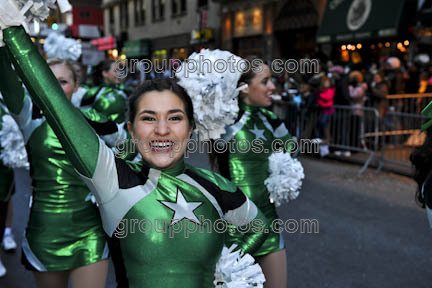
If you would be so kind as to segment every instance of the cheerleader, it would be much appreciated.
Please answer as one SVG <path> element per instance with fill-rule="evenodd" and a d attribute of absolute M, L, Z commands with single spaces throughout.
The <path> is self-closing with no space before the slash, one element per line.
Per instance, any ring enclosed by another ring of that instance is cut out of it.
<path fill-rule="evenodd" d="M 117 123 L 121 123 L 125 121 L 125 112 L 127 95 L 125 87 L 121 83 L 121 78 L 119 78 L 115 71 L 116 64 L 114 60 L 103 60 L 97 67 L 93 75 L 95 87 L 90 88 L 82 98 L 79 105 L 83 107 L 92 107 L 101 113 L 105 115 L 111 120 Z"/>
<path fill-rule="evenodd" d="M 253 57 L 246 59 L 247 68 L 238 81 L 238 86 L 243 87 L 239 95 L 239 114 L 235 123 L 226 128 L 227 133 L 222 137 L 230 147 L 225 153 L 211 153 L 211 160 L 213 166 L 217 166 L 222 175 L 228 178 L 244 192 L 258 207 L 270 221 L 278 219 L 275 204 L 270 201 L 268 192 L 265 182 L 269 175 L 269 157 L 275 149 L 284 149 L 284 145 L 292 137 L 283 123 L 276 115 L 265 108 L 272 104 L 272 95 L 276 89 L 271 78 L 271 70 L 260 59 Z M 287 287 L 286 273 L 287 269 L 284 241 L 281 234 L 273 227 L 269 236 L 260 248 L 253 254 L 262 268 L 266 279 L 265 288 L 271 288 Z M 261 147 L 261 151 L 257 153 L 253 148 L 246 151 L 240 151 L 236 143 L 245 140 L 249 143 Z M 277 146 L 272 145 L 276 139 L 281 140 Z M 234 241 L 236 235 L 232 235 L 228 243 Z"/>
<path fill-rule="evenodd" d="M 22 261 L 27 269 L 33 271 L 39 287 L 68 287 L 68 279 L 72 281 L 72 287 L 105 287 L 108 264 L 108 248 L 97 207 L 91 200 L 92 196 L 86 185 L 75 171 L 60 142 L 44 116 L 33 118 L 35 109 L 31 100 L 24 91 L 11 67 L 5 46 L 0 51 L 0 73 L 3 80 L 0 86 L 6 105 L 22 131 L 29 159 L 33 190 L 30 215 L 22 245 Z M 72 65 L 67 60 L 53 59 L 48 61 L 49 65 L 65 95 L 69 100 L 76 87 L 76 77 Z M 84 115 L 95 131 L 103 135 L 114 135 L 118 129 L 117 125 L 96 112 L 91 110 L 81 110 L 80 114 Z M 43 89 L 50 90 L 52 86 L 47 86 Z"/>
<path fill-rule="evenodd" d="M 221 253 L 225 235 L 218 232 L 215 223 L 222 219 L 234 225 L 242 227 L 252 223 L 260 223 L 256 229 L 245 229 L 240 241 L 236 242 L 244 253 L 254 253 L 266 238 L 267 220 L 251 201 L 235 186 L 224 178 L 210 171 L 189 166 L 184 163 L 184 153 L 194 125 L 192 102 L 186 92 L 171 79 L 166 79 L 146 82 L 129 100 L 128 129 L 135 141 L 143 160 L 138 163 L 129 162 L 115 157 L 113 152 L 98 137 L 84 119 L 63 96 L 63 92 L 22 27 L 9 27 L 3 31 L 4 39 L 25 84 L 32 88 L 32 96 L 41 109 L 65 149 L 67 155 L 76 169 L 95 195 L 101 215 L 105 232 L 112 238 L 112 254 L 120 287 L 209 288 L 213 286 L 215 267 Z M 168 220 L 167 224 L 156 227 L 158 220 Z M 158 229 L 166 229 L 162 234 Z"/>

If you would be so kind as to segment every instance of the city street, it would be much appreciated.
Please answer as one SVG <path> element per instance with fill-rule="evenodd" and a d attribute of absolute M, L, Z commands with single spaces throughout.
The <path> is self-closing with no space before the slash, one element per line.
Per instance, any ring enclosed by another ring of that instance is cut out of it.
<path fill-rule="evenodd" d="M 408 178 L 386 173 L 375 174 L 375 170 L 370 170 L 360 177 L 356 176 L 360 167 L 334 161 L 313 159 L 303 157 L 301 161 L 305 167 L 306 177 L 302 192 L 296 201 L 280 207 L 279 211 L 281 219 L 299 222 L 303 219 L 316 219 L 319 223 L 319 233 L 283 233 L 287 249 L 289 287 L 368 287 L 431 287 L 431 278 L 428 267 L 432 267 L 432 259 L 429 247 L 432 237 L 424 211 L 415 204 L 414 197 L 415 183 Z M 20 263 L 21 252 L 19 250 L 14 254 L 0 254 L 8 270 L 8 275 L 0 281 L 0 287 L 27 288 L 35 287 L 32 276 Z M 17 174 L 19 185 L 15 203 L 14 228 L 17 240 L 21 241 L 28 213 L 29 187 L 29 178 L 21 171 Z M 198 166 L 208 167 L 205 155 L 196 155 L 187 160 Z M 111 266 L 107 287 L 115 287 L 114 273 Z"/>

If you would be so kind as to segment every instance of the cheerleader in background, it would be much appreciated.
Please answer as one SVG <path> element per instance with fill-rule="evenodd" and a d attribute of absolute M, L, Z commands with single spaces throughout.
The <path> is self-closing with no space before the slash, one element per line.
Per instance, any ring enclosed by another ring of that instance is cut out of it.
<path fill-rule="evenodd" d="M 79 104 L 82 107 L 92 107 L 109 118 L 109 119 L 118 123 L 125 122 L 125 115 L 127 95 L 126 88 L 121 84 L 121 80 L 115 72 L 116 64 L 114 60 L 105 60 L 98 64 L 93 74 L 93 81 L 95 86 L 89 89 L 85 95 L 84 95 Z"/>
<path fill-rule="evenodd" d="M 265 181 L 269 176 L 269 158 L 275 147 L 271 146 L 275 139 L 280 139 L 283 144 L 277 149 L 283 149 L 288 140 L 292 138 L 282 121 L 274 114 L 267 109 L 272 103 L 272 95 L 276 89 L 271 79 L 271 72 L 268 66 L 261 60 L 255 57 L 246 58 L 247 68 L 238 81 L 238 87 L 243 87 L 238 97 L 240 111 L 236 122 L 225 129 L 227 133 L 222 137 L 231 147 L 224 153 L 214 153 L 210 154 L 212 166 L 218 168 L 222 175 L 228 178 L 235 184 L 254 202 L 270 221 L 278 219 L 275 204 L 271 202 Z M 284 242 L 281 234 L 273 227 L 268 238 L 253 255 L 262 268 L 266 279 L 265 288 L 276 288 L 287 287 L 287 268 Z M 258 152 L 252 150 L 239 152 L 237 143 L 246 140 L 250 143 L 261 143 L 262 151 Z M 231 234 L 228 243 L 234 241 L 236 235 Z"/>
<path fill-rule="evenodd" d="M 0 51 L 0 70 L 1 78 L 7 81 L 1 81 L 0 90 L 4 97 L 6 105 L 20 127 L 25 141 L 30 164 L 30 174 L 32 178 L 33 194 L 29 219 L 22 245 L 23 254 L 22 261 L 26 268 L 34 272 L 39 287 L 68 287 L 69 278 L 73 287 L 105 287 L 108 264 L 108 248 L 96 205 L 92 201 L 90 191 L 76 172 L 54 132 L 43 115 L 36 119 L 32 119 L 33 104 L 18 81 L 9 61 L 6 48 L 2 47 Z M 77 86 L 75 71 L 69 61 L 57 59 L 50 59 L 48 64 L 61 86 L 69 101 Z M 94 130 L 103 135 L 111 135 L 117 133 L 118 128 L 116 124 L 94 110 L 80 110 Z"/>

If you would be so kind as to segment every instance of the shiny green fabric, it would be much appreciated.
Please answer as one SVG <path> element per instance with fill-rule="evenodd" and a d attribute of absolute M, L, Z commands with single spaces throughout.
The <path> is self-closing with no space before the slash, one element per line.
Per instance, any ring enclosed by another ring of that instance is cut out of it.
<path fill-rule="evenodd" d="M 124 91 L 121 90 L 122 86 L 118 85 L 101 85 L 103 86 L 91 88 L 88 92 L 84 97 L 84 99 L 91 98 L 97 95 L 91 95 L 95 93 L 97 94 L 101 89 L 105 89 L 97 97 L 92 105 L 93 108 L 107 116 L 111 120 L 117 123 L 121 123 L 125 121 L 126 103 L 126 95 Z"/>
<path fill-rule="evenodd" d="M 196 188 L 174 177 L 183 171 L 177 167 L 162 173 L 159 179 L 157 189 L 136 204 L 126 215 L 123 219 L 150 219 L 151 223 L 156 225 L 153 219 L 162 219 L 157 225 L 161 232 L 155 232 L 156 227 L 147 233 L 130 233 L 124 238 L 120 240 L 123 258 L 130 287 L 154 287 L 175 288 L 179 287 L 198 288 L 213 288 L 215 266 L 223 247 L 223 234 L 214 232 L 208 234 L 207 229 L 203 229 L 204 233 L 195 232 L 190 234 L 186 239 L 184 235 L 185 225 L 194 229 L 200 229 L 199 225 L 188 220 L 184 219 L 170 227 L 168 222 L 173 216 L 173 211 L 162 205 L 160 201 L 176 202 L 177 188 L 179 188 L 188 202 L 203 202 L 193 213 L 197 216 L 202 215 L 212 223 L 220 217 L 208 199 Z M 181 232 L 176 234 L 174 229 Z"/>
<path fill-rule="evenodd" d="M 45 122 L 32 133 L 27 145 L 33 189 L 32 205 L 26 232 L 26 238 L 33 253 L 48 271 L 59 271 L 72 269 L 100 261 L 102 258 L 106 242 L 105 237 L 97 207 L 90 201 L 86 199 L 90 191 L 86 185 L 75 171 L 66 155 L 62 146 L 48 123 Z"/>
<path fill-rule="evenodd" d="M 122 254 L 130 287 L 154 287 L 175 288 L 179 287 L 198 288 L 213 288 L 215 266 L 220 256 L 226 235 L 219 230 L 214 230 L 214 222 L 221 218 L 214 206 L 198 188 L 175 177 L 184 172 L 185 166 L 182 159 L 176 166 L 171 169 L 162 171 L 158 181 L 158 186 L 152 193 L 134 205 L 123 219 L 130 223 L 136 222 L 135 233 L 131 233 L 132 229 L 129 225 L 128 235 L 120 240 Z M 168 226 L 174 212 L 160 203 L 163 201 L 176 202 L 178 188 L 181 191 L 187 202 L 196 202 L 203 203 L 193 211 L 197 218 L 202 221 L 201 226 L 187 219 L 183 219 L 171 226 Z M 267 235 L 249 232 L 244 234 L 240 233 L 235 242 L 245 253 L 251 253 L 262 244 Z M 233 184 L 221 177 L 215 177 L 214 173 L 187 165 L 186 168 L 214 183 L 221 189 L 233 192 L 237 189 Z M 261 212 L 256 218 L 268 223 Z M 149 218 L 149 221 L 139 226 L 139 221 Z M 186 230 L 190 233 L 185 237 Z M 158 223 L 153 219 L 159 219 Z"/>
<path fill-rule="evenodd" d="M 21 78 L 31 94 L 33 99 L 39 107 L 44 107 L 44 114 L 56 134 L 60 139 L 66 152 L 74 167 L 84 176 L 90 177 L 95 169 L 99 147 L 98 145 L 99 141 L 92 129 L 81 128 L 90 126 L 77 109 L 66 109 L 70 104 L 65 95 L 57 80 L 31 40 L 22 27 L 9 27 L 3 31 L 3 37 L 15 67 Z M 79 139 L 87 139 L 84 142 Z M 60 118 L 66 119 L 61 122 Z"/>
<path fill-rule="evenodd" d="M 44 122 L 33 131 L 26 145 L 30 166 L 30 172 L 32 179 L 33 193 L 31 210 L 26 231 L 26 239 L 33 255 L 26 254 L 27 259 L 31 263 L 34 255 L 46 271 L 60 271 L 72 269 L 100 261 L 103 257 L 106 241 L 99 214 L 96 206 L 86 199 L 90 192 L 86 185 L 75 171 L 70 161 L 66 155 L 57 137 L 47 122 Z M 16 76 L 10 79 L 0 87 L 6 104 L 13 109 L 17 107 L 23 107 L 25 96 L 24 89 L 18 83 L 17 77 L 14 71 L 8 71 L 10 64 L 4 57 L 0 67 L 0 73 L 2 77 L 6 73 L 12 73 Z M 15 93 L 11 93 L 11 87 L 16 87 Z M 66 98 L 63 93 L 58 96 Z M 14 114 L 20 114 L 19 110 Z M 31 115 L 27 116 L 31 119 Z"/>
<path fill-rule="evenodd" d="M 15 72 L 12 68 L 11 63 L 9 59 L 8 52 L 6 47 L 0 47 L 0 66 L 1 72 L 0 70 L 1 75 L 0 88 L 1 93 L 8 95 L 16 95 L 16 97 L 24 97 L 24 91 L 21 84 L 18 80 Z M 8 108 L 11 113 L 17 113 L 22 110 L 23 101 L 9 101 Z"/>
<path fill-rule="evenodd" d="M 278 218 L 275 206 L 269 200 L 269 194 L 264 182 L 269 175 L 268 170 L 268 159 L 272 152 L 272 141 L 276 139 L 273 132 L 268 129 L 259 115 L 259 113 L 273 121 L 277 121 L 277 117 L 271 112 L 264 108 L 256 107 L 240 102 L 240 111 L 250 113 L 246 120 L 245 124 L 240 131 L 238 131 L 230 142 L 232 149 L 229 154 L 229 168 L 231 181 L 241 189 L 257 206 L 264 214 L 266 218 L 272 221 Z M 265 242 L 253 256 L 259 256 L 266 255 L 280 250 L 280 237 L 283 237 L 274 229 L 270 229 L 272 230 Z M 253 151 L 252 148 L 247 151 L 243 150 L 233 143 L 241 143 L 244 139 L 251 143 L 257 139 L 261 139 L 263 152 Z M 239 236 L 234 234 L 230 234 L 229 244 L 233 242 Z M 289 133 L 281 139 L 284 143 L 288 140 L 292 138 Z M 254 134 L 251 130 L 257 129 L 263 132 L 262 136 Z"/>
<path fill-rule="evenodd" d="M 149 233 L 131 233 L 130 229 L 127 237 L 119 238 L 123 261 L 125 265 L 130 287 L 146 287 L 175 288 L 179 287 L 198 288 L 208 288 L 213 287 L 215 265 L 220 255 L 224 241 L 225 233 L 193 233 L 186 236 L 182 233 L 175 234 L 170 238 L 169 233 L 157 233 L 154 229 Z M 58 86 L 57 81 L 50 76 L 40 58 L 34 54 L 35 48 L 23 45 L 29 41 L 24 36 L 28 37 L 21 28 L 12 27 L 4 30 L 4 41 L 11 51 L 17 65 L 20 66 L 21 74 L 26 84 L 34 86 L 31 95 L 43 111 L 46 118 L 61 142 L 67 154 L 77 169 L 85 176 L 91 178 L 95 171 L 100 143 L 94 134 L 90 138 L 89 134 L 94 132 L 78 113 L 71 111 L 75 110 L 69 102 L 61 100 L 64 95 L 59 89 L 43 90 L 38 78 L 43 78 L 43 84 L 51 87 Z M 175 168 L 161 172 L 156 189 L 137 203 L 129 210 L 124 219 L 136 219 L 140 220 L 169 219 L 173 218 L 174 212 L 163 205 L 160 201 L 176 202 L 178 187 L 184 195 L 186 201 L 203 203 L 193 211 L 196 216 L 202 215 L 212 223 L 220 217 L 215 207 L 199 189 L 175 177 L 186 169 L 182 159 Z M 207 180 L 228 191 L 234 191 L 234 186 L 220 176 L 192 167 L 187 168 L 205 175 Z M 266 235 L 258 232 L 256 237 L 247 236 L 247 243 L 241 246 L 248 252 L 252 253 L 255 248 L 260 246 Z M 132 163 L 128 162 L 131 169 L 137 172 L 143 163 Z M 176 225 L 183 223 L 194 226 L 193 222 L 183 219 L 168 229 L 175 229 Z M 266 224 L 266 219 L 259 213 L 257 217 Z M 25 48 L 32 49 L 31 56 Z M 72 125 L 75 129 L 70 129 L 68 125 Z M 244 239 L 244 234 L 238 239 Z M 34 62 L 38 66 L 31 66 Z"/>

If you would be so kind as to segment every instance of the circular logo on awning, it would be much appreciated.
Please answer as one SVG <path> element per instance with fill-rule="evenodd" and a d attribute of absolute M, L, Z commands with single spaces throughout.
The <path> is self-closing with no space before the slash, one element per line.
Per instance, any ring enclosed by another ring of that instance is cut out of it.
<path fill-rule="evenodd" d="M 357 30 L 362 27 L 367 20 L 370 14 L 372 4 L 372 0 L 354 0 L 351 4 L 351 5 L 348 12 L 347 19 L 347 25 L 349 30 L 353 31 Z"/>

